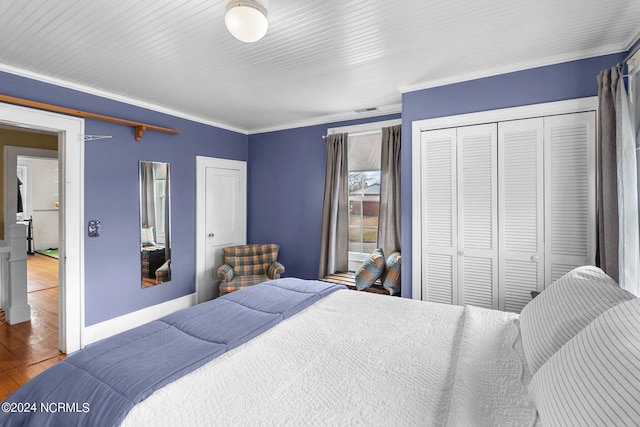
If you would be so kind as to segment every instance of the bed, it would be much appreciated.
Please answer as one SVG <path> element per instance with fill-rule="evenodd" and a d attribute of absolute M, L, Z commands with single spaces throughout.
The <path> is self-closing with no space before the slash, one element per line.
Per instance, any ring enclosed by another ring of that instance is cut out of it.
<path fill-rule="evenodd" d="M 369 425 L 473 426 L 634 425 L 640 420 L 640 303 L 595 267 L 583 267 L 566 275 L 532 301 L 520 315 L 468 306 L 451 306 L 353 291 L 329 283 L 289 278 L 270 281 L 179 312 L 155 322 L 88 346 L 32 380 L 3 402 L 0 425 L 120 425 L 124 426 L 277 425 Z M 57 411 L 25 410 L 24 404 L 62 402 Z"/>

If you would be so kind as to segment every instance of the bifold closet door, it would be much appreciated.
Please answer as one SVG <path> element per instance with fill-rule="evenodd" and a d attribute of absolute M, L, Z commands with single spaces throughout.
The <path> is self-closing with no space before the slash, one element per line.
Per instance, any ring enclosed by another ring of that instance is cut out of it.
<path fill-rule="evenodd" d="M 498 245 L 497 232 L 498 222 L 497 187 L 497 124 L 457 127 L 458 209 L 458 304 L 471 305 L 488 308 L 498 308 Z"/>
<path fill-rule="evenodd" d="M 500 220 L 499 239 L 499 249 L 500 269 L 499 278 L 500 296 L 499 309 L 518 313 L 531 299 L 531 291 L 542 291 L 544 287 L 544 163 L 543 151 L 544 123 L 542 118 L 535 118 L 498 123 L 498 135 L 499 216 Z"/>
<path fill-rule="evenodd" d="M 518 312 L 531 300 L 531 291 L 541 291 L 572 268 L 595 263 L 595 111 L 425 131 L 421 133 L 422 273 L 422 294 L 424 300 L 452 304 L 467 304 Z"/>
<path fill-rule="evenodd" d="M 458 276 L 457 249 L 457 195 L 456 136 L 456 128 L 421 132 L 421 157 L 422 249 L 422 300 L 450 304 L 456 304 L 458 299 L 457 286 Z"/>
<path fill-rule="evenodd" d="M 545 135 L 544 140 L 545 164 L 545 288 L 567 272 L 576 267 L 595 263 L 595 211 L 595 112 L 579 113 L 545 117 L 544 121 Z"/>
<path fill-rule="evenodd" d="M 497 124 L 487 124 L 422 132 L 421 138 L 422 154 L 423 269 L 422 275 L 423 293 L 428 301 L 456 304 L 469 304 L 489 308 L 498 308 L 497 174 Z"/>

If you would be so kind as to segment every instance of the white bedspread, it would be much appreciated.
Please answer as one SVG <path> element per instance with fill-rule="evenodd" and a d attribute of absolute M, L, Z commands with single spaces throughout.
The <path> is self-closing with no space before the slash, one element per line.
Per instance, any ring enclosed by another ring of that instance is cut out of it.
<path fill-rule="evenodd" d="M 219 425 L 223 426 L 314 425 L 419 426 L 534 425 L 535 410 L 526 393 L 529 376 L 519 340 L 516 315 L 470 307 L 448 306 L 345 290 L 336 292 L 249 342 L 223 355 L 197 370 L 159 390 L 132 410 L 124 421 L 123 426 L 188 426 Z"/>

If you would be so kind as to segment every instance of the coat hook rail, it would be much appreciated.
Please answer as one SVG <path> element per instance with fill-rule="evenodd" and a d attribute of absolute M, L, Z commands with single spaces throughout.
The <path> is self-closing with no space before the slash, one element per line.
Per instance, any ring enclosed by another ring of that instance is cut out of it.
<path fill-rule="evenodd" d="M 110 139 L 113 137 L 110 135 L 84 135 L 83 139 L 85 140 L 83 141 L 91 141 L 103 139 Z"/>
<path fill-rule="evenodd" d="M 143 133 L 147 130 L 155 131 L 175 135 L 182 133 L 178 130 L 138 122 L 99 114 L 53 105 L 0 94 L 0 102 L 4 102 L 54 112 L 85 118 L 99 120 L 122 125 L 135 127 L 135 137 L 136 141 L 140 141 Z"/>

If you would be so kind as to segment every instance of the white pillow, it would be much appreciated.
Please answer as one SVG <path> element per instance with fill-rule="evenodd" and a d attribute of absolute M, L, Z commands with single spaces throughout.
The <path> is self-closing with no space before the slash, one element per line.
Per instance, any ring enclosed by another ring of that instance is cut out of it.
<path fill-rule="evenodd" d="M 539 369 L 530 382 L 529 393 L 535 404 L 544 425 L 555 426 L 608 426 L 637 425 L 640 421 L 640 299 L 634 299 L 610 309 L 597 318 L 575 337 L 566 344 Z"/>
<path fill-rule="evenodd" d="M 583 329 L 594 319 L 609 308 L 634 298 L 632 294 L 618 286 L 615 281 L 608 276 L 600 269 L 594 266 L 586 266 L 576 268 L 563 276 L 524 307 L 519 317 L 524 353 L 532 375 L 557 351 L 568 341 Z"/>

